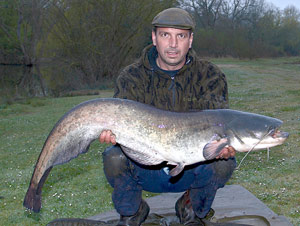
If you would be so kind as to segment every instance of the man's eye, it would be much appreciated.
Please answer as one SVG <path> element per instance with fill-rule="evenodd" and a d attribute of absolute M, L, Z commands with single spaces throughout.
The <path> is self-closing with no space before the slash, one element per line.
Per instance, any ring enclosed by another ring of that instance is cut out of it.
<path fill-rule="evenodd" d="M 164 37 L 168 37 L 168 33 L 162 33 L 161 36 Z"/>
<path fill-rule="evenodd" d="M 183 39 L 187 36 L 184 34 L 179 34 L 178 36 L 179 38 Z"/>

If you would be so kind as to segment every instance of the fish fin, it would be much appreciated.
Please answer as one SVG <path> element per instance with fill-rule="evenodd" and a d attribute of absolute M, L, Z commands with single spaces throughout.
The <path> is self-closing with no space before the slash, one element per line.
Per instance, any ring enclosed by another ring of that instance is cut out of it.
<path fill-rule="evenodd" d="M 169 171 L 169 175 L 173 176 L 172 177 L 176 176 L 181 173 L 184 168 L 184 164 L 183 164 L 179 163 L 181 164 L 176 165 L 176 167 Z"/>
<path fill-rule="evenodd" d="M 155 165 L 159 164 L 163 162 L 163 158 L 154 151 L 152 150 L 150 150 L 146 152 L 139 152 L 135 150 L 122 145 L 121 146 L 121 147 L 124 153 L 131 158 L 141 164 L 146 165 Z"/>
<path fill-rule="evenodd" d="M 221 151 L 225 146 L 229 144 L 228 139 L 226 138 L 220 138 L 222 139 L 214 140 L 206 144 L 203 150 L 203 155 L 206 160 L 211 160 L 215 158 L 219 155 Z"/>
<path fill-rule="evenodd" d="M 88 152 L 90 145 L 95 139 L 83 139 L 76 142 L 72 142 L 74 143 L 67 147 L 62 151 L 61 150 L 61 154 L 57 156 L 57 158 L 53 161 L 53 165 L 51 166 L 60 165 L 66 163 L 72 160 L 73 159 L 77 158 L 80 154 L 84 154 Z"/>

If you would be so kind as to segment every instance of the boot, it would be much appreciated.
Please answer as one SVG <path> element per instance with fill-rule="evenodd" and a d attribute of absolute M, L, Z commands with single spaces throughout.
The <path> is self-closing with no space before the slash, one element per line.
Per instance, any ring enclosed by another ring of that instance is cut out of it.
<path fill-rule="evenodd" d="M 135 214 L 131 216 L 120 216 L 120 219 L 117 225 L 118 226 L 140 226 L 142 222 L 144 222 L 146 219 L 149 213 L 150 209 L 147 203 L 142 199 L 140 206 L 136 214 Z"/>
<path fill-rule="evenodd" d="M 209 221 L 213 216 L 214 215 L 214 211 L 212 208 L 203 220 L 196 215 L 192 208 L 191 199 L 190 201 L 189 195 L 189 191 L 186 191 L 177 201 L 175 205 L 176 215 L 179 219 L 180 223 L 184 225 L 195 226 L 200 226 L 205 225 L 204 220 L 203 222 L 204 219 Z"/>

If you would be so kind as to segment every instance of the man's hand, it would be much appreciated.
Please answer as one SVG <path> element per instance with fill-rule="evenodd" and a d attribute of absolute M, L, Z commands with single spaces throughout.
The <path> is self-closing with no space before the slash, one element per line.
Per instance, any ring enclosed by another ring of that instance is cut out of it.
<path fill-rule="evenodd" d="M 226 147 L 222 149 L 219 155 L 219 156 L 216 157 L 216 159 L 227 159 L 235 156 L 236 152 L 234 148 L 230 146 L 228 147 Z"/>
<path fill-rule="evenodd" d="M 113 143 L 111 144 L 116 145 L 116 138 L 114 134 L 113 135 L 112 131 L 108 130 L 103 130 L 100 135 L 99 138 L 100 143 L 108 143 L 106 144 Z"/>

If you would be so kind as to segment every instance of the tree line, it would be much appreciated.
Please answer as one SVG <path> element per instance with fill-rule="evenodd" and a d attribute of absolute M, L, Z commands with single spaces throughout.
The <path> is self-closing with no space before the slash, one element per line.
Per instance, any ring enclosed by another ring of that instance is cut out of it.
<path fill-rule="evenodd" d="M 192 12 L 197 23 L 197 27 L 196 31 L 197 36 L 195 45 L 197 49 L 205 55 L 222 56 L 230 56 L 242 58 L 274 57 L 283 56 L 295 56 L 300 54 L 300 10 L 293 6 L 286 7 L 283 11 L 263 0 L 184 0 L 180 3 L 183 7 L 188 8 Z"/>
<path fill-rule="evenodd" d="M 170 7 L 180 7 L 189 11 L 193 16 L 197 25 L 195 31 L 193 46 L 200 55 L 205 56 L 221 57 L 228 56 L 243 58 L 274 57 L 281 56 L 294 56 L 300 54 L 300 10 L 292 6 L 280 10 L 264 0 L 84 0 L 0 0 L 0 64 L 22 64 L 30 67 L 44 63 L 51 63 L 63 68 L 68 67 L 80 74 L 81 80 L 85 82 L 88 87 L 94 86 L 105 79 L 115 78 L 121 68 L 135 60 L 139 55 L 144 46 L 151 43 L 151 22 L 154 16 L 163 9 Z M 69 78 L 74 83 L 75 79 Z"/>

